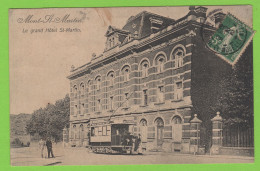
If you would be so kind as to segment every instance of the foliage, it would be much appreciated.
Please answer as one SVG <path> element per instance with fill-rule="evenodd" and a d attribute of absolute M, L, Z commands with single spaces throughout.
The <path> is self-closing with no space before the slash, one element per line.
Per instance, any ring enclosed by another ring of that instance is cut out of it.
<path fill-rule="evenodd" d="M 55 141 L 59 141 L 62 140 L 62 130 L 64 127 L 68 127 L 69 123 L 70 104 L 70 100 L 69 95 L 66 95 L 64 99 L 57 100 L 55 104 L 48 104 L 45 108 L 41 108 L 33 112 L 32 116 L 28 123 L 27 122 L 26 130 L 29 134 L 33 135 L 35 134 L 39 134 L 39 136 L 44 138 L 49 137 L 51 137 L 55 139 Z"/>
<path fill-rule="evenodd" d="M 252 53 L 249 51 L 252 51 L 252 45 L 250 45 L 247 50 L 244 54 L 234 66 L 233 68 L 233 72 L 225 78 L 220 82 L 222 91 L 219 95 L 217 104 L 214 107 L 215 111 L 220 111 L 224 120 L 224 125 L 233 125 L 238 124 L 249 127 L 253 127 L 253 68 L 253 64 Z"/>
<path fill-rule="evenodd" d="M 26 144 L 19 139 L 20 138 L 15 138 L 11 143 L 11 147 L 29 147 L 30 146 L 30 142 L 27 142 Z"/>

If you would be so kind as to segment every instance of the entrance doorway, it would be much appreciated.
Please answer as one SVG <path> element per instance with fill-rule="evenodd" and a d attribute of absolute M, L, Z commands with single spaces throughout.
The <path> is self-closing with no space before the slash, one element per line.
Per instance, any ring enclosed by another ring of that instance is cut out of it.
<path fill-rule="evenodd" d="M 158 149 L 162 149 L 163 141 L 163 137 L 164 123 L 162 119 L 161 118 L 157 118 L 155 121 L 157 128 L 157 147 Z"/>

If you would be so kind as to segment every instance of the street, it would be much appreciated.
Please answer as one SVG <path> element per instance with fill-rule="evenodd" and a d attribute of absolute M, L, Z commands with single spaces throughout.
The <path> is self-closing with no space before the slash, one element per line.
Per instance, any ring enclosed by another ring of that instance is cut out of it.
<path fill-rule="evenodd" d="M 111 155 L 107 154 L 96 154 L 91 152 L 86 148 L 79 148 L 75 147 L 63 148 L 61 144 L 54 144 L 53 147 L 55 158 L 46 159 L 40 157 L 40 152 L 37 147 L 37 144 L 30 147 L 20 148 L 11 148 L 11 166 L 37 166 L 60 165 L 127 165 L 150 164 L 191 164 L 214 163 L 254 163 L 254 157 L 230 156 L 224 156 L 216 155 L 212 156 L 206 155 L 196 155 L 176 153 L 150 152 L 146 152 L 142 155 L 121 155 L 115 154 Z"/>

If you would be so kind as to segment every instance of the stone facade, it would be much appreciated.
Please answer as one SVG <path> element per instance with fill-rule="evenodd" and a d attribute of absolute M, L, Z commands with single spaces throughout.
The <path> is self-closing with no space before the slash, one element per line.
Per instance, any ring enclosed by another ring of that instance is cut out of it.
<path fill-rule="evenodd" d="M 141 133 L 143 144 L 148 150 L 167 151 L 189 153 L 191 145 L 193 149 L 194 143 L 191 143 L 193 135 L 190 122 L 194 114 L 194 105 L 192 99 L 197 100 L 194 96 L 198 96 L 196 90 L 200 76 L 196 74 L 201 72 L 198 66 L 200 62 L 205 62 L 204 57 L 210 53 L 203 44 L 201 37 L 201 28 L 204 27 L 210 32 L 215 31 L 213 27 L 204 25 L 207 9 L 203 7 L 190 8 L 190 12 L 185 16 L 179 20 L 175 20 L 147 12 L 143 12 L 134 17 L 129 18 L 126 25 L 121 29 L 110 26 L 106 34 L 107 39 L 106 46 L 103 54 L 98 56 L 93 54 L 91 62 L 80 67 L 72 69 L 71 73 L 68 77 L 70 80 L 70 96 L 71 100 L 70 109 L 70 126 L 69 137 L 71 146 L 88 146 L 89 125 L 98 122 L 106 122 L 110 119 L 124 118 L 130 120 L 134 120 L 137 125 L 133 130 L 135 134 Z M 196 104 L 196 109 L 200 107 L 200 104 Z M 197 117 L 201 117 L 200 112 Z"/>

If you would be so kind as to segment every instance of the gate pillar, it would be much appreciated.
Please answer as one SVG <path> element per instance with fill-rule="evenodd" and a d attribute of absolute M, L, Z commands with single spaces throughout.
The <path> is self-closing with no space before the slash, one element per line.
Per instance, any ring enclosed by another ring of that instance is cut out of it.
<path fill-rule="evenodd" d="M 219 154 L 219 150 L 222 145 L 223 136 L 222 135 L 222 128 L 223 130 L 222 126 L 223 124 L 222 122 L 223 120 L 221 116 L 220 117 L 220 112 L 215 113 L 217 114 L 212 120 L 211 118 L 212 124 L 212 146 L 210 150 L 210 154 Z"/>
<path fill-rule="evenodd" d="M 197 154 L 199 149 L 200 139 L 200 126 L 202 121 L 201 120 L 197 118 L 197 114 L 194 114 L 194 118 L 190 121 L 190 152 L 194 154 Z"/>
<path fill-rule="evenodd" d="M 63 132 L 63 147 L 66 147 L 69 141 L 69 131 L 67 127 L 64 127 Z"/>

